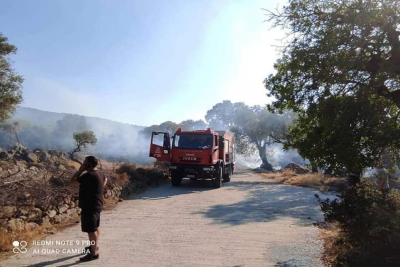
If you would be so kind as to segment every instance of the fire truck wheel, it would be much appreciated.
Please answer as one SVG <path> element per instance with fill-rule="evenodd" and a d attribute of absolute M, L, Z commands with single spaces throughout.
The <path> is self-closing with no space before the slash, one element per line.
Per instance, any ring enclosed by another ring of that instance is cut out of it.
<path fill-rule="evenodd" d="M 216 188 L 220 188 L 222 185 L 223 176 L 222 171 L 222 167 L 220 167 L 218 173 L 216 173 L 216 175 L 213 181 L 213 187 Z"/>
<path fill-rule="evenodd" d="M 231 172 L 232 174 L 231 169 L 231 167 L 228 167 L 228 171 L 225 175 L 224 173 L 223 182 L 230 182 L 231 180 Z"/>
<path fill-rule="evenodd" d="M 171 182 L 173 186 L 179 186 L 181 185 L 182 177 L 176 174 L 171 174 Z"/>

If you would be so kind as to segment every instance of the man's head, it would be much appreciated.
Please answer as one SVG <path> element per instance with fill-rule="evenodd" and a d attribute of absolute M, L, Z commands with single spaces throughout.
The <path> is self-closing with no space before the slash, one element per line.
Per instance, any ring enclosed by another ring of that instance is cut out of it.
<path fill-rule="evenodd" d="M 98 159 L 95 157 L 93 156 L 89 156 L 85 158 L 84 165 L 86 162 L 87 166 L 88 171 L 89 170 L 93 170 L 98 164 Z"/>

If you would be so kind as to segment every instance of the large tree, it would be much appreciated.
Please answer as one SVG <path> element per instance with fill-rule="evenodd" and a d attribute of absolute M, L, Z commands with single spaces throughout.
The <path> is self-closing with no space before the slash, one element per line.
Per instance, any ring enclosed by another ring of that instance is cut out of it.
<path fill-rule="evenodd" d="M 276 72 L 264 81 L 270 95 L 276 98 L 271 107 L 276 110 L 293 109 L 302 115 L 292 132 L 292 137 L 297 141 L 293 145 L 301 148 L 300 152 L 323 167 L 345 170 L 359 169 L 371 165 L 372 161 L 385 147 L 397 146 L 397 141 L 388 136 L 398 136 L 398 116 L 400 104 L 400 8 L 400 1 L 392 0 L 290 0 L 283 10 L 269 13 L 269 19 L 274 21 L 276 25 L 288 30 L 289 42 L 282 52 L 282 56 L 275 65 Z"/>
<path fill-rule="evenodd" d="M 8 40 L 5 36 L 0 33 L 0 122 L 1 122 L 7 119 L 11 116 L 15 109 L 16 105 L 22 102 L 22 95 L 21 88 L 23 80 L 22 76 L 16 74 L 14 70 L 12 69 L 9 57 L 10 54 L 16 53 L 17 48 L 8 42 Z"/>
<path fill-rule="evenodd" d="M 269 163 L 267 155 L 267 148 L 274 143 L 286 140 L 286 130 L 288 126 L 292 121 L 294 116 L 293 112 L 285 112 L 282 114 L 274 114 L 268 111 L 267 107 L 254 106 L 250 107 L 241 102 L 235 103 L 228 101 L 224 101 L 213 106 L 213 108 L 207 112 L 206 118 L 209 124 L 220 125 L 225 129 L 231 130 L 235 134 L 237 152 L 243 154 L 251 152 L 255 149 L 258 153 L 263 163 L 261 167 L 267 170 L 272 170 L 272 165 Z"/>

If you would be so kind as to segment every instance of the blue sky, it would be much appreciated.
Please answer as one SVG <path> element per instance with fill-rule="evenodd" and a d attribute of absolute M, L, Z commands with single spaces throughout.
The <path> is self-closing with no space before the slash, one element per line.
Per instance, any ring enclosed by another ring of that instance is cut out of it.
<path fill-rule="evenodd" d="M 261 8 L 273 9 L 284 6 L 285 1 L 233 0 L 142 0 L 138 1 L 106 0 L 46 0 L 3 0 L 0 12 L 0 30 L 19 50 L 12 58 L 14 69 L 26 79 L 23 86 L 24 101 L 21 105 L 50 111 L 71 113 L 98 117 L 145 126 L 169 120 L 179 122 L 188 119 L 204 119 L 207 110 L 222 100 L 242 101 L 250 105 L 269 103 L 262 80 L 273 72 L 273 65 L 279 54 L 276 46 L 280 46 L 283 35 L 280 29 L 271 29 L 270 23 L 263 23 L 265 12 Z"/>

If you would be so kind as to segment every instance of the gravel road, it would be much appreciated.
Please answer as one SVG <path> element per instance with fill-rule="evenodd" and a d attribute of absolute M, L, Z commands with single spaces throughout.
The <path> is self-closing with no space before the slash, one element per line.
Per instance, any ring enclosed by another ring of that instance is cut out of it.
<path fill-rule="evenodd" d="M 247 171 L 238 171 L 232 178 L 231 183 L 224 183 L 221 189 L 213 189 L 210 182 L 184 180 L 182 187 L 173 187 L 169 184 L 154 188 L 126 200 L 113 209 L 102 213 L 100 244 L 100 260 L 79 264 L 79 254 L 73 253 L 75 249 L 81 249 L 84 245 L 76 245 L 86 240 L 85 234 L 81 232 L 79 224 L 45 238 L 51 245 L 31 245 L 25 254 L 17 254 L 6 260 L 0 262 L 0 266 L 66 266 L 81 265 L 118 267 L 123 266 L 236 266 L 322 266 L 320 259 L 322 251 L 322 242 L 318 239 L 319 230 L 311 224 L 323 219 L 314 196 L 317 191 L 307 188 L 282 185 Z M 56 242 L 71 240 L 73 245 L 68 244 L 60 245 Z"/>

